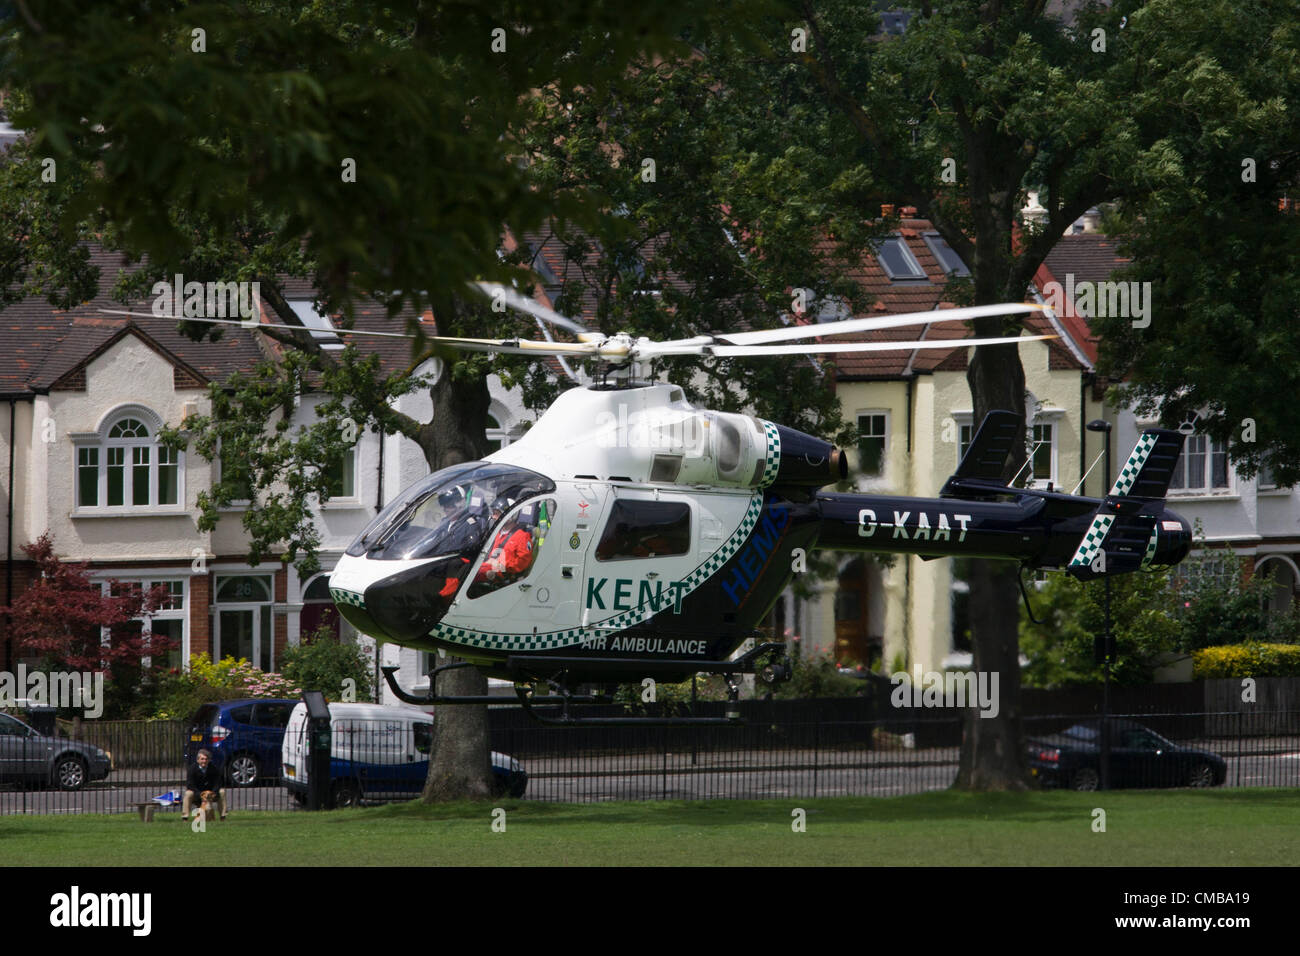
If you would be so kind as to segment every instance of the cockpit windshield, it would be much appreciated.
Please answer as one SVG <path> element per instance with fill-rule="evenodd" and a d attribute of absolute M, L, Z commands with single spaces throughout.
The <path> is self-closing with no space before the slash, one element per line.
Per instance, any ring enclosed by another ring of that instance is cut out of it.
<path fill-rule="evenodd" d="M 490 529 L 506 511 L 523 500 L 556 490 L 554 483 L 542 475 L 510 465 L 476 462 L 442 469 L 410 487 L 382 511 L 348 549 L 349 555 L 386 560 L 406 560 L 452 554 L 475 554 L 480 549 Z"/>

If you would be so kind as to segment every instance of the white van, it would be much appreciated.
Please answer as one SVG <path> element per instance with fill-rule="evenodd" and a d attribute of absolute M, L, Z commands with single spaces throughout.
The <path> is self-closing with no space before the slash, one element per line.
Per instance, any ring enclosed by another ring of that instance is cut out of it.
<path fill-rule="evenodd" d="M 363 799 L 397 799 L 413 797 L 422 791 L 427 776 L 434 717 L 430 714 L 412 707 L 395 707 L 361 703 L 330 703 L 332 739 L 330 769 L 331 781 L 330 793 L 334 806 L 358 806 Z M 308 781 L 307 724 L 306 703 L 300 702 L 294 707 L 286 727 L 282 745 L 283 784 L 300 804 L 306 802 Z M 495 795 L 523 796 L 528 776 L 516 759 L 494 752 L 491 756 Z"/>

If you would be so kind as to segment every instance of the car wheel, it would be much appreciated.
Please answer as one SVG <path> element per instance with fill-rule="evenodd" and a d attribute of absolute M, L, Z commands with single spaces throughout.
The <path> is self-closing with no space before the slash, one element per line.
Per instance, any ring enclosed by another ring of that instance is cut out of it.
<path fill-rule="evenodd" d="M 1187 782 L 1187 786 L 1195 788 L 1203 788 L 1210 787 L 1215 785 L 1215 774 L 1213 769 L 1209 764 L 1202 763 L 1195 766 L 1190 773 Z"/>
<path fill-rule="evenodd" d="M 260 773 L 257 760 L 252 754 L 237 754 L 230 762 L 228 768 L 228 778 L 235 787 L 250 787 L 255 785 L 259 778 Z"/>
<path fill-rule="evenodd" d="M 512 775 L 509 787 L 508 795 L 513 798 L 518 799 L 523 797 L 527 786 L 527 776 L 523 775 Z"/>
<path fill-rule="evenodd" d="M 362 798 L 362 791 L 358 782 L 354 780 L 340 780 L 334 784 L 332 792 L 334 808 L 343 808 L 360 807 Z"/>
<path fill-rule="evenodd" d="M 1099 789 L 1100 781 L 1098 772 L 1094 768 L 1085 767 L 1076 771 L 1071 780 L 1071 788 L 1077 791 L 1095 791 Z"/>
<path fill-rule="evenodd" d="M 86 764 L 81 758 L 74 756 L 67 756 L 59 758 L 55 765 L 53 773 L 53 783 L 58 789 L 74 791 L 82 789 L 87 781 L 87 769 Z"/>

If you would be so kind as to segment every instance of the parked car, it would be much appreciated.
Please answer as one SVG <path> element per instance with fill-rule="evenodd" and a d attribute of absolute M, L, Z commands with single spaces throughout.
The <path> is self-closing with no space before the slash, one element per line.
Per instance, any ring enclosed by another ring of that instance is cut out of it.
<path fill-rule="evenodd" d="M 0 783 L 23 783 L 49 786 L 65 790 L 81 790 L 88 782 L 106 779 L 112 769 L 111 754 L 94 745 L 41 734 L 22 721 L 6 714 L 0 714 Z"/>
<path fill-rule="evenodd" d="M 357 806 L 367 797 L 390 798 L 411 797 L 421 792 L 428 774 L 434 717 L 415 708 L 356 703 L 330 703 L 331 724 L 330 795 L 333 806 Z M 309 773 L 307 747 L 307 713 L 305 703 L 299 703 L 292 712 L 282 745 L 283 785 L 301 803 L 306 801 Z M 528 776 L 518 761 L 508 755 L 492 752 L 491 759 L 495 795 L 523 796 Z"/>
<path fill-rule="evenodd" d="M 218 771 L 224 771 L 227 782 L 236 787 L 251 787 L 264 780 L 278 778 L 281 773 L 281 745 L 290 714 L 298 701 L 290 699 L 242 699 L 206 704 L 200 707 L 191 718 L 187 726 L 184 755 L 187 766 L 194 762 L 200 749 L 211 751 L 212 764 Z"/>
<path fill-rule="evenodd" d="M 1221 785 L 1226 778 L 1226 763 L 1220 756 L 1209 751 L 1177 745 L 1146 727 L 1130 720 L 1108 719 L 1110 738 L 1110 785 L 1115 788 L 1204 787 Z M 1067 787 L 1077 790 L 1097 790 L 1101 780 L 1101 723 L 1100 719 L 1078 723 L 1056 734 L 1026 739 L 1031 774 L 1048 787 Z"/>

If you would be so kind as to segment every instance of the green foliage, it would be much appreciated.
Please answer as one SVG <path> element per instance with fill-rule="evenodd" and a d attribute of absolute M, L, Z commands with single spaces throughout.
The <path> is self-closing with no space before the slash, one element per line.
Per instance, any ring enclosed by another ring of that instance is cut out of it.
<path fill-rule="evenodd" d="M 863 696 L 868 693 L 868 684 L 864 679 L 841 673 L 832 656 L 827 654 L 791 658 L 793 668 L 791 680 L 772 685 L 773 697 L 783 699 L 802 699 Z"/>
<path fill-rule="evenodd" d="M 1293 608 L 1280 612 L 1269 610 L 1268 601 L 1273 585 L 1266 575 L 1257 574 L 1243 584 L 1237 559 L 1233 556 L 1219 557 L 1222 553 L 1204 552 L 1186 560 L 1179 568 L 1175 603 L 1180 620 L 1180 649 L 1190 651 L 1221 645 L 1265 642 L 1294 643 L 1300 633 L 1300 617 Z M 1227 562 L 1227 573 L 1219 562 Z"/>
<path fill-rule="evenodd" d="M 1252 642 L 1244 644 L 1201 648 L 1193 652 L 1193 679 L 1284 677 L 1300 677 L 1300 645 L 1258 643 Z"/>
<path fill-rule="evenodd" d="M 1118 250 L 1135 261 L 1116 278 L 1151 283 L 1152 317 L 1149 327 L 1136 328 L 1126 316 L 1095 319 L 1101 341 L 1101 372 L 1127 383 L 1122 398 L 1172 428 L 1195 419 L 1196 430 L 1224 442 L 1239 472 L 1248 476 L 1265 463 L 1282 487 L 1300 481 L 1300 418 L 1295 414 L 1294 397 L 1300 390 L 1300 337 L 1296 333 L 1296 304 L 1300 299 L 1300 219 L 1294 204 L 1300 177 L 1300 127 L 1294 114 L 1300 94 L 1300 7 L 1297 2 L 1201 0 L 1194 3 L 1158 2 L 1130 10 L 1126 41 L 1147 52 L 1143 97 L 1158 120 L 1159 143 L 1119 181 L 1125 186 L 1121 214 L 1126 238 Z"/>
<path fill-rule="evenodd" d="M 654 684 L 654 702 L 644 700 L 649 688 L 640 684 L 621 684 L 613 697 L 614 702 L 622 704 L 629 713 L 662 715 L 671 714 L 682 716 L 689 715 L 693 694 L 691 679 L 676 684 L 658 683 Z M 694 681 L 695 687 L 694 696 L 700 701 L 727 701 L 728 691 L 725 679 L 719 675 L 698 675 Z"/>
<path fill-rule="evenodd" d="M 374 700 L 372 662 L 357 645 L 336 640 L 328 624 L 322 624 L 320 628 L 297 646 L 288 648 L 282 656 L 282 675 L 305 690 L 317 690 L 322 692 L 328 700 L 337 701 L 342 698 L 347 681 L 351 680 L 356 702 L 370 702 Z"/>
<path fill-rule="evenodd" d="M 1147 683 L 1163 652 L 1196 652 L 1208 648 L 1222 649 L 1222 645 L 1271 646 L 1296 643 L 1300 628 L 1300 617 L 1294 608 L 1271 612 L 1267 604 L 1273 585 L 1267 576 L 1258 574 L 1243 584 L 1237 557 L 1220 551 L 1202 551 L 1182 562 L 1174 572 L 1139 572 L 1111 578 L 1112 630 L 1117 640 L 1117 656 L 1112 662 L 1112 679 L 1127 683 Z M 1093 636 L 1103 633 L 1104 580 L 1082 583 L 1065 574 L 1053 574 L 1033 602 L 1042 624 L 1036 625 L 1021 617 L 1021 648 L 1031 660 L 1023 675 L 1027 686 L 1053 687 L 1100 682 L 1102 669 L 1093 662 Z"/>
<path fill-rule="evenodd" d="M 162 719 L 188 719 L 201 704 L 228 699 L 253 698 L 293 698 L 301 696 L 301 687 L 280 673 L 263 671 L 244 659 L 225 658 L 214 663 L 206 652 L 190 656 L 190 669 L 169 674 L 160 681 L 155 717 Z"/>
<path fill-rule="evenodd" d="M 1105 581 L 1080 582 L 1066 574 L 1049 574 L 1046 586 L 1030 599 L 1042 624 L 1035 624 L 1022 616 L 1019 645 L 1030 662 L 1022 671 L 1024 686 L 1049 688 L 1102 682 L 1102 671 L 1093 658 L 1094 635 L 1103 634 Z M 1111 621 L 1118 654 L 1112 661 L 1112 681 L 1129 684 L 1149 683 L 1159 655 L 1179 648 L 1180 627 L 1166 573 L 1135 573 L 1111 577 Z"/>

